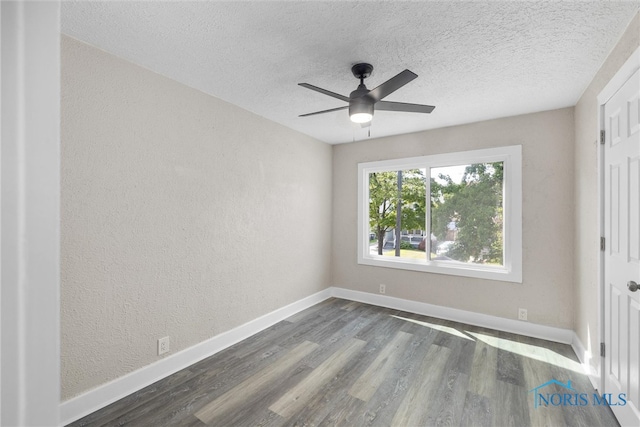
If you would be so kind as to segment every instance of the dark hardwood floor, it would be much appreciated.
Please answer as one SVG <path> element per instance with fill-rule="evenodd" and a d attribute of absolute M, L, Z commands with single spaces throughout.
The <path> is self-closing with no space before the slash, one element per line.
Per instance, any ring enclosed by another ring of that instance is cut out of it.
<path fill-rule="evenodd" d="M 570 346 L 333 298 L 293 316 L 231 347 L 71 424 L 75 426 L 163 426 L 168 425 L 191 426 L 426 426 L 446 425 L 486 426 L 617 426 L 617 422 L 607 406 L 594 405 L 591 398 L 594 392 Z M 544 396 L 542 400 L 531 390 L 552 380 L 559 381 L 537 390 Z"/>

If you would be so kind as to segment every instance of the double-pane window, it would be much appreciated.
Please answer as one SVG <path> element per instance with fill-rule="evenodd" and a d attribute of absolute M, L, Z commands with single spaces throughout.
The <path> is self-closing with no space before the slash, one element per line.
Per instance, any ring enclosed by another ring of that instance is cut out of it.
<path fill-rule="evenodd" d="M 521 146 L 499 148 L 359 164 L 359 228 L 358 261 L 362 264 L 521 282 Z"/>

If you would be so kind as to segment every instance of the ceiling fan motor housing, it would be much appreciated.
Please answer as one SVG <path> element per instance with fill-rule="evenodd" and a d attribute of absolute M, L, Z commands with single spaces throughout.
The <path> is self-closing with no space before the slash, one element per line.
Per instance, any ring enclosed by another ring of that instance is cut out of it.
<path fill-rule="evenodd" d="M 374 101 L 367 96 L 368 90 L 364 84 L 360 84 L 358 88 L 350 94 L 349 109 L 349 116 L 353 118 L 355 115 L 366 114 L 370 115 L 368 122 L 374 113 Z"/>
<path fill-rule="evenodd" d="M 358 63 L 352 66 L 351 70 L 354 76 L 360 80 L 360 84 L 357 89 L 350 93 L 349 110 L 349 115 L 353 121 L 360 122 L 367 122 L 371 120 L 374 112 L 374 100 L 366 96 L 369 91 L 364 84 L 363 80 L 370 76 L 373 70 L 373 65 L 366 63 Z M 368 115 L 368 119 L 364 118 Z"/>

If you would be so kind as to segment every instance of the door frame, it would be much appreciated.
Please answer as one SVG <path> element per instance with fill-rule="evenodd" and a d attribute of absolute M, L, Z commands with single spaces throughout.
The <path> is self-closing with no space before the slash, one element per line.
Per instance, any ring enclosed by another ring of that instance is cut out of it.
<path fill-rule="evenodd" d="M 0 2 L 0 89 L 2 93 L 0 109 L 0 276 L 2 283 L 0 291 L 0 425 L 40 426 L 59 425 L 60 387 L 60 331 L 59 327 L 60 235 L 60 0 L 39 2 L 21 1 Z"/>
<path fill-rule="evenodd" d="M 598 113 L 598 130 L 596 138 L 598 148 L 597 152 L 598 178 L 598 242 L 605 232 L 604 221 L 605 192 L 604 183 L 604 153 L 605 145 L 600 143 L 600 133 L 605 129 L 604 116 L 604 107 L 607 102 L 640 67 L 640 47 L 638 47 L 610 80 L 602 90 L 597 97 Z M 604 251 L 599 250 L 599 256 L 597 265 L 598 289 L 598 343 L 604 343 L 605 336 L 604 301 L 605 303 L 604 292 L 605 283 L 604 280 Z M 605 382 L 605 362 L 604 357 L 600 356 L 598 388 L 601 392 L 605 392 L 604 388 Z"/>

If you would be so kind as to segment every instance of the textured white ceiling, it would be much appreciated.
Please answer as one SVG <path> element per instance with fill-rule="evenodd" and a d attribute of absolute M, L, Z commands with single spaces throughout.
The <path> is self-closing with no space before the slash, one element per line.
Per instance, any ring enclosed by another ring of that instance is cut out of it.
<path fill-rule="evenodd" d="M 62 1 L 62 32 L 195 88 L 325 142 L 340 143 L 366 139 L 368 130 L 351 123 L 345 110 L 301 119 L 299 114 L 342 106 L 343 102 L 297 86 L 302 81 L 348 96 L 358 83 L 349 70 L 355 62 L 370 62 L 375 70 L 366 83 L 370 90 L 406 68 L 420 76 L 385 100 L 436 105 L 432 115 L 377 111 L 371 125 L 371 137 L 387 136 L 574 105 L 640 6 L 640 0 L 626 1 L 505 1 L 501 2 L 421 1 L 362 2 L 344 1 L 128 2 Z"/>

